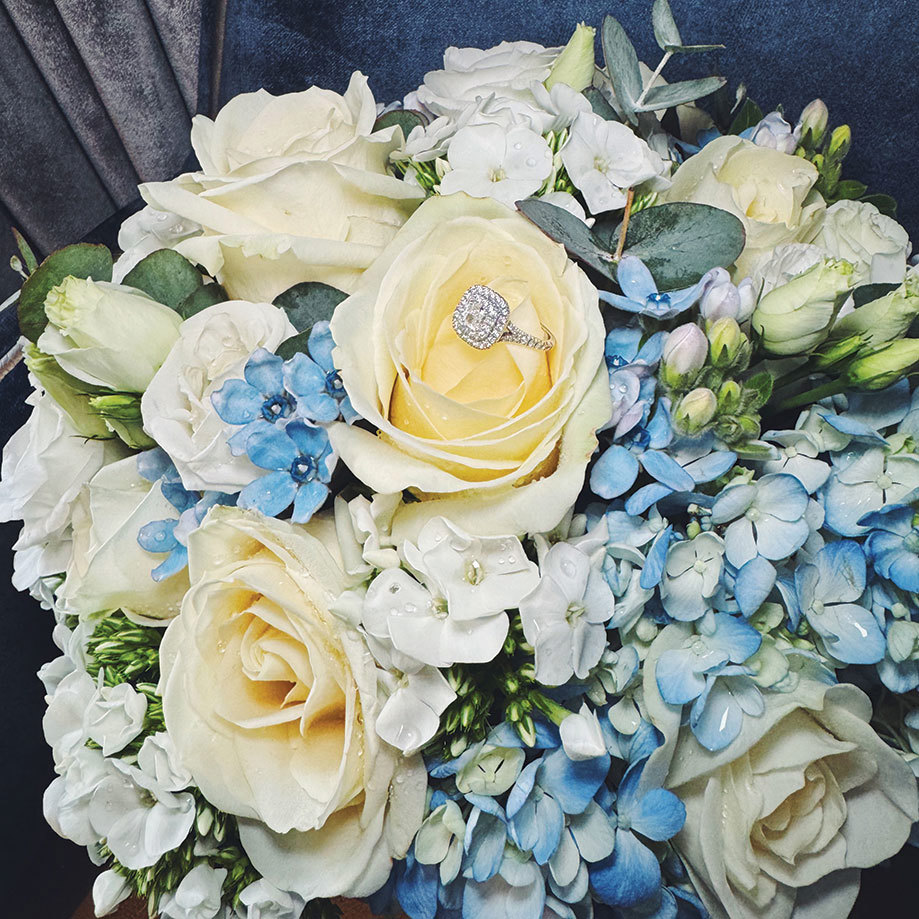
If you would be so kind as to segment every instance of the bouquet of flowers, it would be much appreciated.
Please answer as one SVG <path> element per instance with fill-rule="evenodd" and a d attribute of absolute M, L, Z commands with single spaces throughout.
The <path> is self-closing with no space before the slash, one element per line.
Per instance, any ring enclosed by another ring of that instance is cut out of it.
<path fill-rule="evenodd" d="M 244 94 L 191 129 L 200 171 L 140 187 L 147 206 L 122 225 L 117 261 L 105 246 L 74 244 L 38 261 L 23 241 L 18 309 L 34 409 L 3 452 L 0 515 L 23 521 L 13 580 L 53 611 L 60 656 L 40 670 L 49 703 L 43 726 L 58 773 L 43 800 L 47 821 L 103 867 L 94 888 L 97 916 L 136 893 L 163 919 L 292 919 L 335 916 L 334 896 L 369 898 L 371 910 L 421 919 L 655 919 L 839 917 L 850 911 L 865 869 L 919 838 L 919 396 L 909 381 L 919 364 L 919 275 L 891 199 L 841 175 L 851 136 L 816 99 L 794 125 L 711 76 L 665 83 L 667 61 L 720 46 L 685 44 L 666 0 L 655 0 L 652 21 L 662 58 L 652 73 L 612 16 L 600 28 L 603 63 L 594 60 L 595 29 L 580 24 L 564 49 L 514 41 L 487 50 L 454 48 L 401 104 L 379 107 L 359 72 L 342 95 L 314 87 L 288 95 Z"/>

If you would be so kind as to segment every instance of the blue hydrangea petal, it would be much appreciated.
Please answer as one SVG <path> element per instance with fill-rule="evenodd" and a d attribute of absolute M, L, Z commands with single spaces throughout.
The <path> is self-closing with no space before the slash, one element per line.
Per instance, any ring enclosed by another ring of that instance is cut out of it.
<path fill-rule="evenodd" d="M 328 486 L 315 480 L 301 484 L 294 500 L 294 508 L 291 519 L 296 523 L 305 523 L 315 514 L 328 498 L 330 492 Z"/>
<path fill-rule="evenodd" d="M 628 298 L 628 297 L 601 290 L 597 292 L 600 300 L 618 309 L 632 313 L 640 313 L 644 308 L 644 300 L 637 302 Z"/>
<path fill-rule="evenodd" d="M 919 594 L 919 557 L 911 552 L 904 550 L 891 554 L 889 561 L 885 558 L 884 570 L 880 572 L 903 590 Z"/>
<path fill-rule="evenodd" d="M 770 516 L 763 518 L 755 524 L 756 534 L 756 546 L 758 553 L 768 559 L 775 561 L 781 560 L 790 556 L 806 542 L 810 534 L 809 524 L 805 520 L 789 521 L 781 520 Z"/>
<path fill-rule="evenodd" d="M 650 365 L 656 365 L 660 360 L 662 355 L 662 351 L 668 337 L 668 333 L 663 331 L 655 333 L 648 338 L 641 346 L 635 357 L 636 362 L 641 362 Z"/>
<path fill-rule="evenodd" d="M 757 490 L 755 485 L 745 484 L 727 485 L 716 498 L 712 506 L 711 520 L 713 524 L 719 525 L 735 519 L 748 510 L 756 497 Z"/>
<path fill-rule="evenodd" d="M 911 397 L 909 379 L 903 379 L 883 390 L 861 393 L 852 393 L 847 396 L 848 404 L 846 416 L 863 422 L 877 431 L 900 423 L 906 416 L 910 409 Z"/>
<path fill-rule="evenodd" d="M 673 458 L 666 453 L 654 450 L 648 450 L 639 457 L 642 466 L 651 476 L 674 491 L 691 491 L 695 486 L 695 480 Z"/>
<path fill-rule="evenodd" d="M 867 572 L 865 556 L 861 546 L 852 540 L 840 540 L 827 544 L 816 556 L 813 562 L 818 571 L 820 599 L 824 602 L 853 602 L 859 599 L 866 587 Z"/>
<path fill-rule="evenodd" d="M 806 610 L 808 622 L 823 639 L 828 651 L 839 660 L 852 664 L 875 664 L 885 656 L 886 640 L 873 614 L 863 607 L 855 604 L 844 603 L 826 606 L 820 616 Z"/>
<path fill-rule="evenodd" d="M 758 650 L 762 641 L 761 633 L 743 619 L 727 613 L 716 613 L 714 616 L 715 630 L 713 634 L 706 637 L 706 643 L 710 648 L 723 651 L 727 655 L 729 660 L 735 663 L 741 663 L 746 660 Z"/>
<path fill-rule="evenodd" d="M 608 500 L 617 497 L 630 489 L 638 476 L 639 462 L 631 452 L 622 446 L 611 446 L 594 463 L 590 478 L 590 488 L 597 496 Z"/>
<path fill-rule="evenodd" d="M 508 796 L 506 804 L 506 816 L 512 820 L 520 809 L 529 798 L 535 785 L 538 770 L 541 764 L 541 758 L 530 763 L 522 769 Z M 513 730 L 512 726 L 504 722 L 509 728 Z"/>
<path fill-rule="evenodd" d="M 912 528 L 912 522 L 915 512 L 912 508 L 906 505 L 892 505 L 866 514 L 858 520 L 858 524 L 864 527 L 883 530 L 903 536 L 907 535 Z"/>
<path fill-rule="evenodd" d="M 412 858 L 406 865 L 406 869 L 396 881 L 396 895 L 400 905 L 410 919 L 435 919 L 437 914 L 439 878 L 437 865 L 424 865 Z"/>
<path fill-rule="evenodd" d="M 658 292 L 657 286 L 650 271 L 639 257 L 624 255 L 617 266 L 617 281 L 624 295 L 632 301 L 638 301 L 643 305 L 648 296 Z"/>
<path fill-rule="evenodd" d="M 639 353 L 639 347 L 643 333 L 640 328 L 629 326 L 620 326 L 612 329 L 607 335 L 605 343 L 605 356 L 608 362 L 615 361 L 613 367 L 623 366 L 634 361 Z"/>
<path fill-rule="evenodd" d="M 633 830 L 653 841 L 665 841 L 679 832 L 685 822 L 686 812 L 685 807 L 678 797 L 671 792 L 662 788 L 656 788 L 650 790 L 636 800 L 628 810 L 628 817 Z"/>
<path fill-rule="evenodd" d="M 758 555 L 742 566 L 737 573 L 734 584 L 734 596 L 743 615 L 749 616 L 757 611 L 769 595 L 775 583 L 776 577 L 776 568 L 766 559 Z"/>
<path fill-rule="evenodd" d="M 743 720 L 742 709 L 726 685 L 720 679 L 710 678 L 708 690 L 695 701 L 690 714 L 690 727 L 697 740 L 708 750 L 716 752 L 728 746 L 739 734 Z"/>
<path fill-rule="evenodd" d="M 294 441 L 284 430 L 274 424 L 264 430 L 249 437 L 247 445 L 247 450 L 250 460 L 257 466 L 263 469 L 288 472 L 291 466 L 298 456 L 299 452 Z M 287 426 L 289 428 L 298 422 L 293 422 Z"/>
<path fill-rule="evenodd" d="M 886 439 L 877 432 L 876 428 L 871 427 L 863 422 L 845 415 L 839 415 L 829 411 L 821 412 L 816 412 L 829 426 L 842 433 L 866 442 L 882 446 L 887 444 Z"/>
<path fill-rule="evenodd" d="M 195 504 L 197 497 L 195 493 L 185 489 L 182 485 L 164 480 L 161 484 L 161 490 L 164 497 L 180 514 Z"/>
<path fill-rule="evenodd" d="M 286 510 L 295 499 L 299 486 L 290 476 L 286 470 L 268 473 L 245 486 L 239 494 L 238 504 L 239 508 L 256 510 L 269 517 L 274 517 Z"/>
<path fill-rule="evenodd" d="M 297 416 L 318 422 L 331 422 L 338 418 L 341 413 L 340 404 L 335 398 L 323 391 L 297 395 Z"/>
<path fill-rule="evenodd" d="M 149 552 L 160 553 L 170 552 L 180 545 L 174 535 L 175 526 L 179 523 L 178 519 L 163 519 L 149 522 L 140 528 L 137 538 L 138 544 L 145 550 Z"/>
<path fill-rule="evenodd" d="M 570 830 L 582 858 L 587 862 L 596 862 L 608 857 L 613 850 L 615 841 L 615 829 L 608 816 L 598 804 L 591 802 L 582 814 L 571 815 L 569 819 Z"/>
<path fill-rule="evenodd" d="M 186 568 L 188 563 L 188 552 L 186 547 L 181 545 L 177 545 L 163 562 L 151 571 L 151 577 L 156 582 L 160 582 L 180 572 Z"/>
<path fill-rule="evenodd" d="M 736 461 L 736 454 L 730 451 L 715 451 L 686 465 L 684 469 L 692 478 L 696 485 L 707 483 L 716 479 L 727 473 L 733 466 Z"/>
<path fill-rule="evenodd" d="M 673 525 L 669 525 L 656 536 L 647 554 L 646 561 L 639 579 L 640 586 L 646 589 L 651 589 L 659 584 L 665 567 L 667 554 L 673 534 Z"/>
<path fill-rule="evenodd" d="M 498 873 L 503 859 L 506 837 L 506 827 L 499 818 L 474 808 L 467 821 L 464 848 L 467 854 L 464 869 L 464 874 L 479 883 L 484 882 Z"/>
<path fill-rule="evenodd" d="M 655 676 L 661 697 L 670 704 L 681 705 L 698 697 L 705 688 L 705 678 L 692 667 L 693 652 L 687 649 L 670 649 L 661 653 L 656 665 Z"/>
<path fill-rule="evenodd" d="M 672 494 L 673 490 L 665 485 L 655 482 L 640 488 L 629 497 L 625 504 L 626 512 L 632 516 L 637 516 L 643 514 L 661 500 Z"/>
<path fill-rule="evenodd" d="M 263 348 L 258 348 L 250 357 L 244 369 L 245 380 L 258 392 L 265 395 L 273 395 L 282 393 L 284 388 L 283 373 L 284 362 L 282 358 Z"/>
<path fill-rule="evenodd" d="M 511 826 L 518 840 L 518 847 L 526 851 L 532 851 L 533 857 L 538 864 L 543 865 L 547 863 L 557 848 L 564 826 L 565 820 L 560 805 L 549 795 L 540 793 L 519 811 Z"/>
<path fill-rule="evenodd" d="M 307 347 L 312 358 L 326 373 L 334 369 L 332 354 L 335 344 L 330 329 L 330 321 L 321 320 L 314 323 L 309 334 Z"/>
<path fill-rule="evenodd" d="M 584 811 L 606 778 L 609 769 L 610 757 L 606 754 L 581 761 L 571 761 L 561 747 L 545 755 L 537 780 L 539 785 L 556 799 L 566 814 L 576 814 Z"/>
<path fill-rule="evenodd" d="M 211 402 L 219 417 L 226 423 L 236 425 L 246 424 L 261 416 L 261 410 L 265 400 L 263 394 L 243 380 L 234 378 L 226 381 L 221 388 L 212 393 Z"/>
<path fill-rule="evenodd" d="M 590 880 L 599 900 L 611 906 L 631 907 L 654 895 L 660 889 L 661 881 L 660 866 L 656 856 L 631 833 L 620 830 L 616 833 L 615 849 L 610 857 L 589 867 Z"/>
<path fill-rule="evenodd" d="M 665 399 L 660 399 L 657 404 L 654 414 L 646 426 L 646 431 L 650 437 L 648 445 L 651 449 L 663 449 L 673 441 L 673 431 L 669 409 L 669 401 Z"/>

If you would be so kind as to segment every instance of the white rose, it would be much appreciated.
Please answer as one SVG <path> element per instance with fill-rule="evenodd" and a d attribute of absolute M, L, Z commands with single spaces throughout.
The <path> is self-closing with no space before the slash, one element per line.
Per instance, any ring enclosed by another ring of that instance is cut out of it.
<path fill-rule="evenodd" d="M 282 309 L 266 303 L 231 301 L 206 308 L 181 324 L 178 340 L 144 394 L 141 407 L 145 430 L 172 459 L 186 488 L 190 490 L 211 490 L 236 493 L 259 473 L 246 456 L 233 457 L 226 441 L 238 428 L 222 422 L 211 402 L 211 396 L 228 378 L 242 378 L 245 365 L 252 352 L 261 347 L 274 351 L 279 344 L 297 332 Z"/>
<path fill-rule="evenodd" d="M 301 527 L 234 508 L 216 507 L 189 540 L 190 587 L 180 614 L 165 633 L 161 648 L 161 688 L 166 726 L 181 759 L 210 803 L 238 817 L 242 844 L 257 870 L 280 889 L 296 892 L 307 900 L 320 896 L 364 896 L 378 889 L 388 877 L 393 857 L 403 857 L 422 819 L 427 777 L 420 757 L 403 758 L 376 737 L 375 722 L 379 706 L 377 670 L 361 636 L 329 613 L 330 605 L 345 587 L 345 576 L 322 543 Z"/>
<path fill-rule="evenodd" d="M 266 174 L 290 163 L 311 160 L 327 160 L 365 167 L 368 147 L 378 143 L 389 144 L 392 139 L 392 130 L 372 134 L 377 115 L 376 104 L 365 75 L 354 71 L 344 95 L 313 86 L 304 91 L 275 96 L 263 89 L 234 97 L 220 110 L 214 121 L 199 113 L 192 121 L 191 142 L 204 174 L 211 176 L 249 176 Z"/>
<path fill-rule="evenodd" d="M 113 281 L 121 283 L 128 273 L 147 255 L 157 250 L 172 247 L 178 242 L 201 231 L 201 226 L 191 221 L 186 221 L 174 214 L 146 206 L 125 220 L 120 227 L 118 237 L 118 247 L 122 253 L 113 266 Z"/>
<path fill-rule="evenodd" d="M 813 189 L 819 173 L 809 161 L 732 136 L 724 136 L 714 140 L 684 162 L 673 175 L 672 185 L 661 197 L 666 202 L 687 201 L 712 205 L 734 214 L 743 222 L 746 233 L 745 247 L 735 264 L 735 281 L 752 275 L 758 264 L 770 256 L 777 246 L 794 242 L 810 242 L 816 233 L 826 206 L 822 196 Z"/>
<path fill-rule="evenodd" d="M 904 281 L 911 244 L 906 230 L 893 219 L 882 214 L 872 203 L 842 199 L 827 209 L 821 228 L 814 239 L 815 244 L 824 248 L 831 255 L 855 264 L 859 283 L 899 283 Z"/>
<path fill-rule="evenodd" d="M 188 583 L 187 574 L 183 571 L 158 582 L 152 580 L 151 571 L 162 558 L 141 548 L 136 539 L 141 527 L 153 521 L 179 517 L 177 510 L 162 494 L 160 483 L 152 484 L 138 474 L 136 457 L 132 456 L 103 468 L 84 489 L 74 509 L 73 530 L 73 551 L 58 598 L 67 610 L 84 617 L 102 612 L 121 609 L 127 614 L 148 619 L 168 619 L 176 614 Z"/>
<path fill-rule="evenodd" d="M 56 402 L 47 395 L 33 392 L 26 401 L 34 407 L 29 419 L 10 439 L 4 447 L 0 477 L 0 521 L 23 520 L 23 527 L 14 546 L 14 562 L 13 585 L 19 590 L 26 590 L 40 578 L 64 571 L 71 557 L 71 522 L 74 504 L 82 487 L 105 465 L 121 457 L 124 452 L 118 442 L 91 440 L 82 437 Z"/>
<path fill-rule="evenodd" d="M 761 297 L 778 287 L 782 286 L 794 278 L 828 257 L 829 253 L 818 246 L 811 244 L 791 243 L 776 248 L 770 257 L 758 265 L 753 276 L 753 285 Z"/>
<path fill-rule="evenodd" d="M 503 42 L 489 49 L 450 47 L 444 52 L 444 68 L 425 74 L 423 85 L 405 99 L 405 108 L 421 108 L 435 115 L 459 116 L 469 104 L 493 97 L 495 102 L 517 107 L 525 111 L 538 109 L 532 88 L 533 84 L 543 84 L 550 74 L 552 66 L 562 49 L 558 47 L 549 48 L 530 42 Z"/>
<path fill-rule="evenodd" d="M 482 537 L 550 530 L 561 520 L 581 490 L 586 464 L 596 446 L 595 431 L 607 421 L 611 412 L 607 370 L 603 362 L 604 329 L 595 288 L 563 250 L 523 217 L 492 200 L 454 195 L 432 198 L 421 207 L 365 277 L 358 291 L 338 306 L 332 320 L 335 362 L 356 411 L 378 430 L 378 435 L 360 427 L 334 423 L 329 431 L 333 446 L 354 474 L 376 492 L 392 494 L 411 488 L 422 500 L 397 508 L 393 528 L 399 539 L 414 538 L 426 520 L 439 515 Z M 450 324 L 453 310 L 467 289 L 476 284 L 489 285 L 509 302 L 512 322 L 538 336 L 542 325 L 555 335 L 556 345 L 548 353 L 504 342 L 480 351 L 460 340 Z"/>
<path fill-rule="evenodd" d="M 860 871 L 894 855 L 906 841 L 919 812 L 916 780 L 907 764 L 870 728 L 871 706 L 867 697 L 851 684 L 829 685 L 802 679 L 793 693 L 764 693 L 765 711 L 760 717 L 745 716 L 739 737 L 722 752 L 712 753 L 701 746 L 687 727 L 680 727 L 680 710 L 663 702 L 656 687 L 655 664 L 662 651 L 679 643 L 686 632 L 680 626 L 668 626 L 655 641 L 645 665 L 644 691 L 647 715 L 664 735 L 665 743 L 651 756 L 642 779 L 650 786 L 661 782 L 681 799 L 688 811 L 684 828 L 672 841 L 713 919 L 788 919 L 794 915 L 811 919 L 837 919 L 848 914 L 858 893 Z"/>
<path fill-rule="evenodd" d="M 141 291 L 125 286 L 68 276 L 49 292 L 44 304 L 49 324 L 39 337 L 38 346 L 43 353 L 53 356 L 64 371 L 89 384 L 127 392 L 143 392 L 177 338 L 181 317 L 172 309 L 153 300 Z"/>

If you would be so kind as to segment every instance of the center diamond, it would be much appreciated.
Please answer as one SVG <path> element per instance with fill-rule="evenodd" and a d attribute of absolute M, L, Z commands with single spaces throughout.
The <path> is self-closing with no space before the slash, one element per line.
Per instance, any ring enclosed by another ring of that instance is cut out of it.
<path fill-rule="evenodd" d="M 501 337 L 507 327 L 510 311 L 507 302 L 496 292 L 487 286 L 475 285 L 467 290 L 454 310 L 452 324 L 455 332 L 464 342 L 477 349 L 484 350 L 493 346 Z"/>

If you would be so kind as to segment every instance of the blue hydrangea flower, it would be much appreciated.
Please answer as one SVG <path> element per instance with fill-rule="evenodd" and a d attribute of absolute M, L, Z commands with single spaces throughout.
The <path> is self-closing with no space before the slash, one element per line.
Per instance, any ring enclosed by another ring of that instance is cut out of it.
<path fill-rule="evenodd" d="M 878 675 L 885 686 L 894 693 L 901 694 L 919 688 L 919 661 L 915 653 L 919 636 L 919 608 L 916 604 L 915 595 L 901 591 L 889 581 L 877 577 L 869 587 L 872 612 L 883 627 L 887 644 L 884 658 L 877 665 Z"/>
<path fill-rule="evenodd" d="M 779 455 L 777 459 L 764 462 L 763 471 L 768 474 L 787 473 L 798 479 L 810 495 L 824 484 L 830 473 L 830 465 L 817 457 L 822 452 L 816 440 L 810 433 L 800 430 L 777 430 L 765 432 L 763 440 L 777 445 Z"/>
<path fill-rule="evenodd" d="M 712 272 L 708 272 L 694 286 L 668 292 L 659 292 L 657 285 L 645 264 L 638 257 L 626 255 L 620 260 L 617 271 L 617 279 L 623 295 L 600 291 L 599 296 L 601 300 L 621 310 L 661 320 L 673 318 L 689 308 L 699 300 L 712 276 Z"/>
<path fill-rule="evenodd" d="M 725 547 L 722 539 L 714 533 L 702 532 L 691 540 L 682 541 L 671 545 L 668 552 L 663 579 L 660 588 L 661 602 L 668 615 L 677 620 L 690 621 L 701 618 L 711 607 L 711 600 L 720 585 Z"/>
<path fill-rule="evenodd" d="M 871 529 L 865 544 L 865 550 L 876 572 L 903 590 L 915 593 L 919 592 L 919 529 L 914 508 L 904 505 L 894 505 L 866 515 L 858 520 L 858 525 Z"/>
<path fill-rule="evenodd" d="M 657 857 L 640 838 L 658 842 L 666 841 L 679 832 L 685 822 L 686 808 L 675 794 L 662 788 L 643 790 L 639 787 L 644 763 L 636 763 L 628 768 L 619 786 L 615 803 L 616 821 L 615 843 L 612 854 L 605 859 L 589 867 L 590 881 L 599 900 L 611 906 L 631 907 L 658 894 L 661 887 L 661 868 Z"/>
<path fill-rule="evenodd" d="M 251 434 L 247 444 L 248 456 L 256 466 L 270 471 L 246 485 L 239 494 L 238 506 L 245 508 L 254 509 L 270 517 L 277 516 L 293 504 L 292 521 L 299 523 L 307 522 L 328 498 L 333 465 L 332 449 L 326 431 L 298 419 L 290 422 L 283 428 L 269 425 Z"/>

